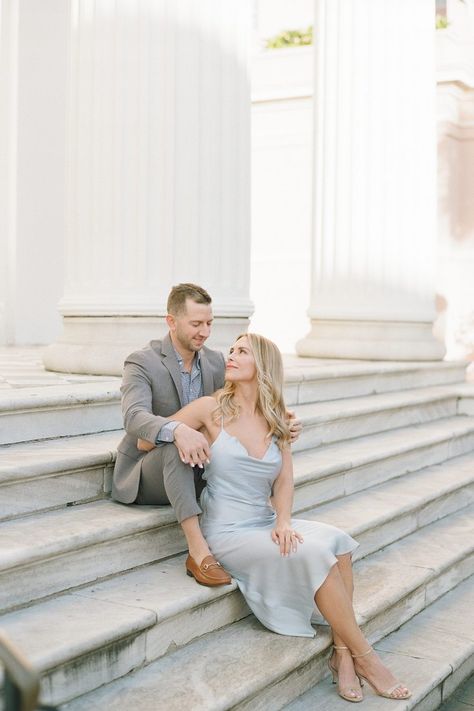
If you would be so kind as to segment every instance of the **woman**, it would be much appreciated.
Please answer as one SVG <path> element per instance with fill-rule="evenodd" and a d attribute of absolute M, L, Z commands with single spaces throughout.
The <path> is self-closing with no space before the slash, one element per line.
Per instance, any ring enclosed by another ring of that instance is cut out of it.
<path fill-rule="evenodd" d="M 283 367 L 280 353 L 273 343 L 259 335 L 248 333 L 240 336 L 232 348 L 227 362 L 224 388 L 213 396 L 200 398 L 180 410 L 173 418 L 203 432 L 211 444 L 212 458 L 205 471 L 207 486 L 201 496 L 201 528 L 213 554 L 233 576 L 254 614 L 267 628 L 281 634 L 301 636 L 315 636 L 310 622 L 315 603 L 332 628 L 334 640 L 333 654 L 329 661 L 329 666 L 341 697 L 352 702 L 363 701 L 360 680 L 366 679 L 378 695 L 394 699 L 406 699 L 411 695 L 408 689 L 397 681 L 371 648 L 356 623 L 352 606 L 353 585 L 351 554 L 358 545 L 347 533 L 326 524 L 291 518 L 293 494 L 293 474 L 285 405 L 283 399 Z"/>

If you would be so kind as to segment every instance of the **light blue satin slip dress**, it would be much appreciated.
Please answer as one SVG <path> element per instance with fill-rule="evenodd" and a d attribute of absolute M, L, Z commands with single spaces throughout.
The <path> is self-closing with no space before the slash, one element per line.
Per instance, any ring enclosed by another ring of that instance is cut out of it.
<path fill-rule="evenodd" d="M 276 515 L 269 502 L 273 483 L 281 469 L 282 457 L 276 442 L 272 441 L 262 459 L 250 456 L 241 442 L 222 428 L 212 447 L 212 457 L 203 474 L 208 483 L 201 496 L 201 528 L 213 554 L 235 579 L 251 610 L 264 626 L 275 632 L 286 635 L 313 637 L 315 633 L 310 620 L 315 610 L 314 595 L 326 578 L 331 568 L 337 561 L 336 556 L 353 552 L 358 545 L 353 538 L 338 528 L 322 523 L 300 519 L 292 519 L 292 527 L 304 536 L 304 543 L 298 545 L 297 552 L 285 557 L 281 556 L 279 547 L 271 540 L 271 532 L 275 524 Z"/>

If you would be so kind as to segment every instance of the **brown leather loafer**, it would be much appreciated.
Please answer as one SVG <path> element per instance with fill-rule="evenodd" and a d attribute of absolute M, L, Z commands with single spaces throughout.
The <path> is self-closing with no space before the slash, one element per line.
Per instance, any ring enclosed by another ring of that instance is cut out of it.
<path fill-rule="evenodd" d="M 204 558 L 200 567 L 189 554 L 186 561 L 186 571 L 188 576 L 193 577 L 199 584 L 210 587 L 222 585 L 227 585 L 231 583 L 231 577 L 216 559 L 211 555 Z"/>

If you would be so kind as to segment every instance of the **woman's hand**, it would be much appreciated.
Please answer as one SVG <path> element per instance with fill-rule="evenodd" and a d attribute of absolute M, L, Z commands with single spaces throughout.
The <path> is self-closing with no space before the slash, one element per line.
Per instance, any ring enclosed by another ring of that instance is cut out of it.
<path fill-rule="evenodd" d="M 290 431 L 290 443 L 293 444 L 297 441 L 302 431 L 303 427 L 301 420 L 297 419 L 294 410 L 287 410 L 286 413 L 287 424 L 288 424 Z"/>
<path fill-rule="evenodd" d="M 288 556 L 292 552 L 296 552 L 298 542 L 303 544 L 304 540 L 302 535 L 297 532 L 288 524 L 277 524 L 270 534 L 274 543 L 280 546 L 280 552 L 282 556 Z"/>
<path fill-rule="evenodd" d="M 155 448 L 157 446 L 146 440 L 142 439 L 139 438 L 137 442 L 137 447 L 140 451 L 144 451 L 148 452 Z"/>

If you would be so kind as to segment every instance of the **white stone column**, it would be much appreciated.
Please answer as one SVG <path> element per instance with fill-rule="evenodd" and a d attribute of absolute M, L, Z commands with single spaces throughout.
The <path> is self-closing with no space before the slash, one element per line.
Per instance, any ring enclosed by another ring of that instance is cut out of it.
<path fill-rule="evenodd" d="M 73 0 L 70 83 L 66 287 L 59 307 L 64 319 L 64 336 L 48 348 L 44 360 L 49 369 L 106 374 L 120 373 L 126 353 L 165 333 L 166 298 L 171 285 L 184 281 L 198 282 L 212 294 L 215 318 L 211 346 L 228 346 L 235 334 L 246 328 L 252 307 L 249 297 L 249 134 L 250 106 L 247 47 L 250 24 L 249 0 L 143 0 L 131 3 L 124 0 Z"/>
<path fill-rule="evenodd" d="M 437 31 L 438 89 L 438 214 L 438 266 L 437 289 L 445 308 L 444 315 L 448 358 L 457 359 L 465 358 L 471 361 L 467 376 L 474 380 L 474 197 L 474 192 L 474 0 L 463 2 L 449 0 L 447 10 L 448 28 Z"/>
<path fill-rule="evenodd" d="M 49 342 L 60 333 L 61 324 L 56 305 L 63 289 L 62 271 L 64 228 L 65 138 L 67 33 L 69 14 L 68 2 L 61 0 L 42 0 L 38 3 L 27 0 L 0 0 L 0 344 L 36 344 Z"/>
<path fill-rule="evenodd" d="M 358 0 L 315 0 L 314 184 L 311 322 L 310 334 L 296 345 L 299 354 L 323 357 L 412 360 L 442 359 L 444 348 L 433 336 L 436 221 L 436 176 L 434 12 L 433 0 Z"/>

